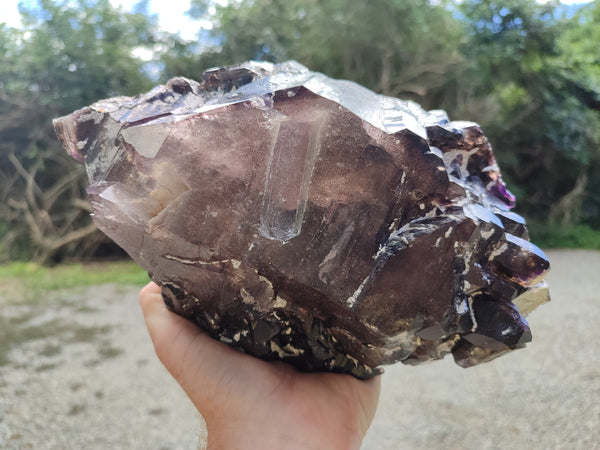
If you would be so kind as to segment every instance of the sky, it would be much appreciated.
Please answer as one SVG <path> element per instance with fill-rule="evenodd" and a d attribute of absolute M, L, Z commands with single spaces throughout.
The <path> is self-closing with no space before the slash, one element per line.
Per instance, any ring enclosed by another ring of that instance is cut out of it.
<path fill-rule="evenodd" d="M 150 0 L 149 4 L 150 13 L 158 13 L 160 27 L 166 31 L 175 33 L 179 31 L 181 38 L 188 40 L 195 40 L 199 27 L 210 28 L 210 23 L 190 19 L 185 13 L 189 8 L 190 4 L 190 0 Z M 6 22 L 9 26 L 16 27 L 20 27 L 20 20 L 17 6 L 20 0 L 2 0 L 3 5 L 0 17 L 0 22 Z M 114 5 L 119 5 L 123 7 L 127 10 L 131 10 L 132 6 L 139 0 L 111 0 Z M 561 0 L 562 4 L 586 3 L 592 0 Z M 227 4 L 227 0 L 220 0 L 217 3 Z M 544 3 L 549 0 L 538 0 L 539 3 Z"/>
<path fill-rule="evenodd" d="M 175 33 L 179 31 L 181 38 L 189 40 L 194 40 L 200 26 L 209 27 L 209 23 L 190 19 L 185 13 L 190 8 L 190 0 L 150 0 L 149 5 L 150 13 L 157 13 L 159 17 L 159 21 L 160 27 L 166 31 Z M 2 0 L 2 8 L 0 14 L 0 22 L 5 22 L 12 27 L 20 27 L 20 17 L 18 11 L 18 6 L 19 0 Z M 120 6 L 129 11 L 140 0 L 110 0 L 116 6 Z M 223 2 L 227 0 L 220 0 Z"/>

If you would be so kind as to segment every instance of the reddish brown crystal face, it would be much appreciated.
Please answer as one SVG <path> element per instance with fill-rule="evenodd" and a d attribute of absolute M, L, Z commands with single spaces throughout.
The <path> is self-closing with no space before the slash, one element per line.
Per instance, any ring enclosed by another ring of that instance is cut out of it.
<path fill-rule="evenodd" d="M 470 366 L 524 345 L 532 336 L 517 306 L 530 310 L 549 298 L 543 279 L 549 264 L 542 252 L 529 242 L 523 218 L 509 211 L 515 201 L 503 183 L 490 146 L 476 123 L 449 122 L 443 112 L 425 112 L 415 104 L 379 96 L 353 83 L 328 79 L 291 62 L 276 66 L 255 63 L 207 72 L 200 83 L 178 78 L 141 97 L 107 99 L 54 122 L 59 136 L 71 154 L 85 162 L 90 179 L 89 193 L 96 224 L 120 245 L 162 286 L 166 304 L 216 337 L 264 359 L 284 359 L 306 370 L 333 370 L 368 378 L 382 365 L 399 361 L 414 364 L 453 353 L 459 365 Z"/>

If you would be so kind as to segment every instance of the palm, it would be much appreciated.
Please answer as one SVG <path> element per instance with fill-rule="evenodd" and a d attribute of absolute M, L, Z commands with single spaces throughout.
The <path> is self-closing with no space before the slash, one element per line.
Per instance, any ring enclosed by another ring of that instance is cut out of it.
<path fill-rule="evenodd" d="M 179 383 L 206 420 L 210 445 L 212 440 L 215 448 L 225 446 L 225 441 L 244 436 L 244 448 L 252 448 L 252 441 L 262 448 L 269 448 L 269 442 L 275 447 L 285 441 L 286 448 L 332 448 L 334 438 L 340 448 L 357 448 L 373 418 L 379 396 L 379 377 L 368 381 L 360 381 L 348 375 L 321 373 L 302 373 L 281 362 L 269 363 L 242 353 L 209 337 L 188 321 L 168 311 L 162 301 L 159 287 L 152 283 L 141 291 L 140 300 L 158 357 Z"/>

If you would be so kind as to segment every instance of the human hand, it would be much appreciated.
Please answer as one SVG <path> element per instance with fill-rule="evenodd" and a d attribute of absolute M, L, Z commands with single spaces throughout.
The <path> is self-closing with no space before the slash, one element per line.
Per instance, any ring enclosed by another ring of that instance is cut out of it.
<path fill-rule="evenodd" d="M 139 299 L 150 335 L 159 359 L 181 386 L 204 418 L 208 433 L 208 450 L 228 449 L 358 449 L 374 416 L 380 392 L 380 376 L 363 382 L 349 375 L 326 373 L 304 373 L 283 362 L 267 362 L 243 353 L 213 339 L 189 321 L 168 310 L 163 302 L 159 286 L 152 282 L 141 290 Z"/>

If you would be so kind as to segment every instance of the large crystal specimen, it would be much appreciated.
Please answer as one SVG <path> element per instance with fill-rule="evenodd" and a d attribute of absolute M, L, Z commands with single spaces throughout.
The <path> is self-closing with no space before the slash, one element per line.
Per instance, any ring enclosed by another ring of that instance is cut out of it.
<path fill-rule="evenodd" d="M 530 327 L 522 316 L 549 299 L 544 277 L 550 266 L 543 252 L 529 242 L 524 220 L 510 210 L 515 200 L 504 186 L 489 143 L 475 122 L 450 122 L 443 111 L 427 112 L 414 103 L 378 95 L 352 82 L 330 79 L 293 62 L 276 65 L 252 62 L 238 66 L 207 71 L 199 82 L 177 77 L 139 97 L 106 99 L 55 121 L 56 132 L 72 157 L 85 163 L 90 181 L 89 194 L 96 224 L 134 258 L 161 287 L 167 306 L 200 326 L 216 338 L 265 359 L 283 359 L 305 370 L 326 370 L 349 373 L 362 378 L 381 372 L 379 366 L 399 361 L 410 364 L 441 358 L 451 351 L 458 364 L 466 368 L 531 341 Z"/>

